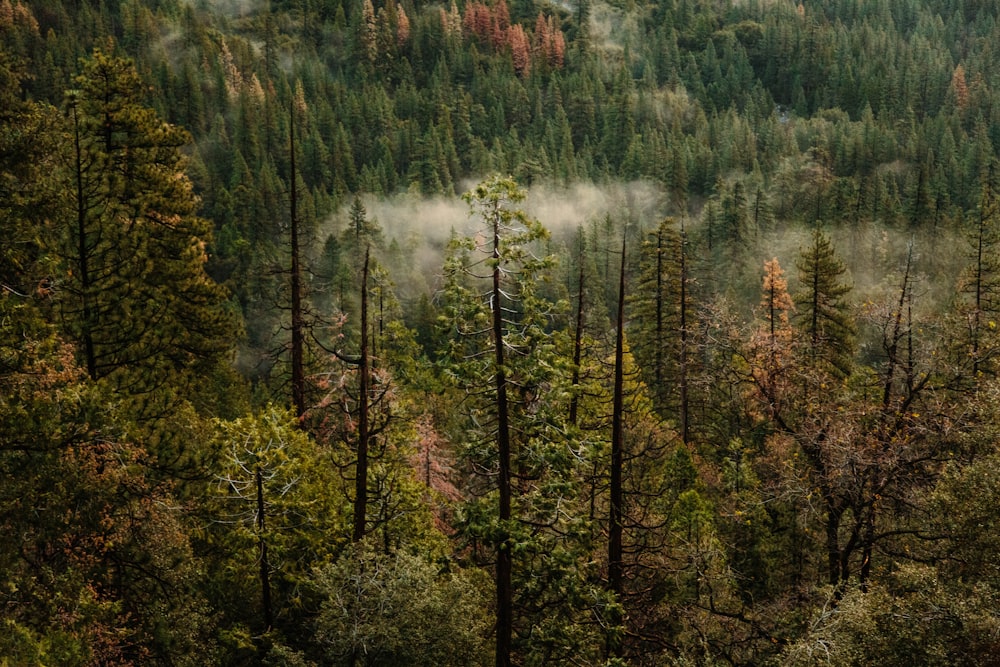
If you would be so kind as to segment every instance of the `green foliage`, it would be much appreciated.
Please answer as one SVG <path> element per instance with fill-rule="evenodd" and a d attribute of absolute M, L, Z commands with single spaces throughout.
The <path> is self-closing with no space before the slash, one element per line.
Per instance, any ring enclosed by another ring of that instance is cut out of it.
<path fill-rule="evenodd" d="M 852 665 L 874 662 L 889 665 L 974 665 L 991 661 L 997 647 L 998 623 L 996 616 L 997 592 L 995 570 L 983 561 L 994 548 L 998 534 L 993 510 L 998 490 L 995 453 L 966 467 L 952 466 L 935 490 L 932 505 L 931 541 L 913 543 L 913 549 L 920 549 L 922 563 L 906 563 L 866 589 L 853 589 L 841 600 L 817 613 L 809 632 L 785 650 L 782 664 L 798 665 L 817 664 Z"/>
<path fill-rule="evenodd" d="M 444 365 L 459 389 L 465 392 L 463 434 L 455 438 L 470 474 L 466 483 L 470 499 L 459 514 L 458 528 L 478 557 L 488 561 L 497 550 L 510 549 L 512 564 L 515 648 L 530 663 L 563 661 L 587 648 L 595 650 L 601 645 L 592 614 L 606 602 L 589 561 L 589 525 L 578 509 L 584 501 L 580 479 L 588 471 L 566 431 L 568 363 L 559 353 L 567 349 L 558 332 L 550 331 L 551 318 L 561 306 L 547 301 L 538 288 L 553 260 L 535 255 L 537 241 L 548 234 L 541 225 L 513 206 L 524 196 L 511 180 L 496 177 L 479 185 L 465 197 L 481 226 L 474 236 L 454 241 L 445 267 L 446 283 L 442 322 L 453 334 Z M 491 478 L 508 465 L 510 489 L 494 488 Z M 512 497 L 509 517 L 493 509 L 506 492 Z M 505 407 L 499 397 L 508 390 L 511 398 Z M 499 374 L 506 382 L 502 389 L 494 385 Z M 502 347 L 503 366 L 498 367 L 498 346 Z"/>
<path fill-rule="evenodd" d="M 486 582 L 478 571 L 451 570 L 446 563 L 436 563 L 402 549 L 387 555 L 374 550 L 370 544 L 361 543 L 348 548 L 337 561 L 316 570 L 311 583 L 318 591 L 321 606 L 316 622 L 316 640 L 326 660 L 335 663 L 349 662 L 366 665 L 440 665 L 447 666 L 486 665 L 491 663 L 488 634 L 491 624 Z"/>
<path fill-rule="evenodd" d="M 991 555 L 1000 541 L 1000 523 L 993 509 L 997 500 L 997 451 L 991 442 L 989 453 L 968 465 L 953 464 L 948 467 L 933 493 L 931 506 L 933 519 L 929 530 L 942 535 L 944 539 L 932 547 L 932 553 L 941 558 L 941 578 L 957 579 L 974 586 L 980 583 L 993 589 L 1000 585 L 1000 578 L 990 565 Z"/>
<path fill-rule="evenodd" d="M 285 3 L 262 5 L 0 1 L 0 523 L 9 543 L 0 547 L 0 663 L 318 664 L 369 651 L 370 664 L 475 663 L 486 657 L 482 566 L 509 548 L 516 594 L 515 657 L 524 664 L 602 663 L 604 642 L 623 633 L 629 664 L 794 662 L 959 664 L 992 661 L 995 622 L 994 437 L 996 148 L 1000 145 L 997 5 L 979 1 L 591 3 L 543 10 L 523 4 Z M 417 241 L 433 214 L 377 229 L 359 203 L 404 192 L 421 204 L 499 169 L 534 187 L 636 180 L 657 193 L 649 217 L 625 202 L 630 234 L 671 216 L 688 225 L 695 263 L 678 272 L 681 243 L 668 229 L 630 267 L 626 488 L 627 595 L 616 605 L 604 594 L 603 523 L 606 514 L 608 305 L 614 304 L 616 221 L 596 213 L 557 286 L 548 255 L 564 241 L 518 210 L 524 193 L 509 178 L 484 181 L 466 198 L 475 215 L 505 227 L 494 257 L 492 229 L 456 238 L 439 290 Z M 368 240 L 380 250 L 369 297 L 384 306 L 371 347 L 389 426 L 376 438 L 368 516 L 380 548 L 345 552 L 357 383 L 351 368 L 314 348 L 309 368 L 321 417 L 298 424 L 271 406 L 253 413 L 238 372 L 252 381 L 259 404 L 284 389 L 274 347 L 283 340 L 285 243 L 293 179 L 303 235 L 304 280 L 313 340 L 348 356 L 355 341 L 357 268 Z M 500 374 L 508 380 L 513 512 L 497 517 L 498 419 L 489 391 Z M 757 267 L 771 256 L 800 269 L 795 311 L 775 297 L 757 317 Z M 258 592 L 261 541 L 269 546 L 276 621 L 265 633 Z M 581 302 L 581 359 L 575 361 L 563 294 Z M 902 287 L 894 282 L 904 234 L 915 247 Z M 333 603 L 353 582 L 369 586 L 348 613 Z M 690 322 L 678 323 L 679 285 L 695 289 Z M 418 644 L 371 612 L 387 603 Z M 255 522 L 257 466 L 263 471 L 264 526 Z M 292 173 L 288 108 L 295 108 L 296 174 Z M 365 620 L 365 645 L 343 631 Z M 500 268 L 498 289 L 478 278 Z"/>
<path fill-rule="evenodd" d="M 168 378 L 225 351 L 226 321 L 219 307 L 222 293 L 204 274 L 205 244 L 211 232 L 205 221 L 194 216 L 196 200 L 184 171 L 186 165 L 180 149 L 189 139 L 185 131 L 160 121 L 153 110 L 142 105 L 140 80 L 132 62 L 97 51 L 87 62 L 68 101 L 67 171 L 61 175 L 66 201 L 63 242 L 66 300 L 62 308 L 70 336 L 79 343 L 88 374 L 94 379 L 111 378 L 117 386 L 139 385 L 131 391 L 150 391 L 149 381 Z M 135 378 L 119 377 L 142 368 L 143 372 Z"/>
<path fill-rule="evenodd" d="M 696 316 L 691 291 L 691 277 L 686 245 L 686 235 L 675 227 L 673 220 L 667 219 L 660 223 L 652 234 L 643 241 L 640 259 L 640 273 L 631 297 L 630 310 L 636 324 L 630 328 L 634 350 L 640 365 L 644 370 L 644 380 L 651 390 L 658 413 L 665 419 L 673 419 L 679 425 L 685 416 L 688 405 L 687 385 L 692 364 L 691 353 L 693 323 Z"/>
<path fill-rule="evenodd" d="M 48 432 L 49 441 L 35 441 L 41 451 L 3 450 L 0 456 L 3 477 L 8 480 L 1 498 L 4 534 L 19 535 L 19 542 L 2 548 L 0 559 L 11 583 L 2 592 L 5 603 L 5 623 L 12 630 L 2 654 L 61 664 L 91 664 L 95 662 L 165 661 L 191 665 L 215 655 L 212 614 L 200 590 L 199 563 L 190 546 L 188 527 L 167 487 L 153 487 L 145 478 L 144 452 L 139 447 L 98 436 L 100 425 L 91 423 L 96 433 L 76 436 L 73 443 L 60 442 L 60 432 Z"/>
<path fill-rule="evenodd" d="M 450 336 L 448 361 L 451 366 L 448 370 L 462 388 L 472 392 L 490 381 L 496 372 L 494 351 L 498 345 L 510 349 L 504 371 L 511 380 L 521 385 L 524 397 L 529 400 L 541 398 L 535 394 L 554 373 L 553 362 L 545 358 L 553 349 L 553 335 L 547 329 L 555 304 L 547 303 L 537 290 L 552 264 L 553 257 L 537 257 L 538 243 L 549 235 L 541 224 L 514 207 L 525 195 L 511 179 L 496 177 L 480 184 L 465 196 L 480 228 L 474 235 L 453 240 L 444 268 L 446 281 L 441 321 L 443 327 Z M 494 308 L 501 311 L 503 341 L 495 340 L 492 319 Z M 489 401 L 472 406 L 477 413 L 488 409 Z M 499 285 L 491 283 L 494 269 L 499 269 Z"/>
<path fill-rule="evenodd" d="M 851 286 L 840 281 L 848 269 L 836 255 L 830 240 L 823 232 L 817 230 L 813 233 L 811 245 L 803 249 L 796 264 L 799 274 L 800 291 L 794 298 L 797 308 L 794 320 L 806 338 L 805 344 L 808 356 L 816 367 L 839 377 L 849 374 L 853 351 L 855 330 L 845 298 L 851 291 Z"/>
<path fill-rule="evenodd" d="M 794 665 L 853 665 L 877 663 L 884 665 L 977 665 L 991 661 L 996 649 L 995 637 L 1000 629 L 994 611 L 998 592 L 989 586 L 970 586 L 941 579 L 932 567 L 908 563 L 866 591 L 853 590 L 834 606 L 824 608 L 805 637 L 785 650 L 781 664 Z"/>
<path fill-rule="evenodd" d="M 269 584 L 273 591 L 274 617 L 278 628 L 291 628 L 294 633 L 303 609 L 300 588 L 314 567 L 334 561 L 347 541 L 350 509 L 341 491 L 341 480 L 331 456 L 298 427 L 294 415 L 270 406 L 259 414 L 217 424 L 212 448 L 219 453 L 212 493 L 205 510 L 211 523 L 206 536 L 209 546 L 229 554 L 212 571 L 214 601 L 235 621 L 259 628 L 262 618 L 261 548 L 267 546 Z"/>
<path fill-rule="evenodd" d="M 997 223 L 999 212 L 997 199 L 995 167 L 992 163 L 981 177 L 981 194 L 977 209 L 969 216 L 970 222 L 967 234 L 969 241 L 969 265 L 964 268 L 958 283 L 959 300 L 958 304 L 959 314 L 967 321 L 961 340 L 965 349 L 960 351 L 971 360 L 971 374 L 976 375 L 980 372 L 991 368 L 996 346 L 996 324 L 1000 286 L 1000 269 L 996 257 L 996 250 L 1000 241 Z"/>
<path fill-rule="evenodd" d="M 48 303 L 64 337 L 72 344 L 89 379 L 103 384 L 112 403 L 120 403 L 130 414 L 125 437 L 145 442 L 156 466 L 165 469 L 196 469 L 202 462 L 185 433 L 196 412 L 224 412 L 227 401 L 216 400 L 212 392 L 235 384 L 224 359 L 236 324 L 222 308 L 224 293 L 203 271 L 211 227 L 194 213 L 198 202 L 184 173 L 187 164 L 181 148 L 190 140 L 188 133 L 159 119 L 154 111 L 144 105 L 139 77 L 132 62 L 97 50 L 82 65 L 76 89 L 68 94 L 66 117 L 40 146 L 51 146 L 54 169 L 41 175 L 40 188 L 52 193 L 57 204 L 38 229 L 40 250 L 45 253 L 49 278 L 57 288 Z"/>

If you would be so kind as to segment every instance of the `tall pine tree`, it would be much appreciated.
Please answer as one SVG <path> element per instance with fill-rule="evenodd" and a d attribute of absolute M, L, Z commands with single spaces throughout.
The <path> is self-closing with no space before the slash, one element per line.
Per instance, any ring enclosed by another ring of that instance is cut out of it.
<path fill-rule="evenodd" d="M 795 299 L 798 309 L 795 322 L 806 338 L 804 343 L 811 363 L 837 377 L 843 377 L 849 374 L 853 356 L 855 329 L 845 297 L 851 292 L 851 286 L 841 281 L 848 269 L 838 257 L 828 236 L 818 229 L 813 232 L 810 246 L 804 249 L 796 263 L 801 288 Z"/>

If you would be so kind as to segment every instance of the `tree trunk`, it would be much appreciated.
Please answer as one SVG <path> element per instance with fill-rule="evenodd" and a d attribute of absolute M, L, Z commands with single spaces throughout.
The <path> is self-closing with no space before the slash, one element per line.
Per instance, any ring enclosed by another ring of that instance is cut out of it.
<path fill-rule="evenodd" d="M 369 444 L 369 366 L 368 343 L 368 282 L 370 245 L 366 249 L 362 273 L 360 327 L 361 333 L 359 367 L 359 398 L 358 436 L 354 511 L 353 540 L 357 542 L 364 538 L 366 526 L 367 489 L 368 454 Z"/>
<path fill-rule="evenodd" d="M 584 316 L 584 262 L 585 254 L 582 234 L 579 254 L 578 299 L 574 336 L 572 383 L 573 392 L 571 396 L 569 408 L 569 423 L 576 427 L 578 420 L 579 391 L 580 375 L 580 367 L 582 360 L 582 343 Z"/>
<path fill-rule="evenodd" d="M 663 254 L 665 250 L 663 244 L 663 224 L 657 228 L 656 237 L 655 321 L 654 366 L 655 395 L 659 400 L 658 407 L 662 415 L 665 405 L 665 387 L 663 348 L 665 338 L 664 323 L 663 268 Z"/>
<path fill-rule="evenodd" d="M 985 245 L 984 240 L 986 221 L 986 213 L 984 205 L 981 205 L 977 228 L 977 252 L 974 283 L 975 299 L 972 328 L 972 353 L 973 365 L 972 374 L 974 378 L 978 376 L 980 363 L 979 358 L 979 351 L 980 328 L 982 317 L 984 258 Z"/>
<path fill-rule="evenodd" d="M 623 232 L 617 315 L 612 428 L 610 485 L 610 511 L 608 557 L 608 585 L 617 602 L 621 603 L 623 596 L 623 498 L 622 481 L 624 426 L 623 427 L 624 395 L 624 318 L 626 246 Z M 608 649 L 609 655 L 620 658 L 623 654 L 623 643 L 620 636 L 609 641 Z M 612 626 L 620 626 L 622 622 L 621 616 L 617 614 L 613 621 Z"/>
<path fill-rule="evenodd" d="M 259 556 L 259 570 L 261 586 L 262 603 L 265 626 L 265 631 L 269 631 L 273 624 L 271 593 L 269 579 L 269 565 L 267 545 L 265 534 L 265 508 L 263 490 L 263 479 L 261 471 L 258 466 L 255 471 L 257 492 L 257 521 Z"/>
<path fill-rule="evenodd" d="M 92 380 L 97 379 L 96 355 L 93 337 L 92 326 L 93 313 L 90 298 L 91 283 L 89 271 L 86 217 L 86 207 L 83 182 L 82 151 L 77 106 L 75 100 L 72 106 L 74 126 L 75 172 L 76 180 L 78 264 L 80 275 L 83 327 L 84 354 L 88 377 Z"/>
<path fill-rule="evenodd" d="M 492 272 L 492 320 L 495 361 L 495 384 L 498 425 L 498 467 L 499 515 L 500 533 L 497 546 L 496 579 L 497 607 L 496 652 L 496 667 L 508 667 L 511 663 L 512 627 L 513 619 L 512 564 L 511 546 L 507 533 L 511 515 L 511 447 L 507 385 L 504 363 L 504 333 L 502 303 L 500 253 L 500 214 L 493 217 L 493 254 L 494 264 Z"/>
<path fill-rule="evenodd" d="M 830 585 L 836 588 L 841 581 L 841 551 L 839 543 L 839 528 L 842 511 L 836 507 L 832 499 L 826 498 L 827 507 L 825 532 L 828 561 L 828 578 Z"/>
<path fill-rule="evenodd" d="M 679 290 L 680 294 L 679 313 L 680 334 L 679 365 L 679 418 L 682 442 L 688 443 L 690 438 L 689 402 L 688 387 L 689 383 L 688 372 L 688 323 L 687 302 L 688 298 L 687 289 L 688 274 L 686 259 L 686 232 L 682 223 L 680 241 L 680 281 Z"/>
<path fill-rule="evenodd" d="M 297 216 L 297 196 L 294 124 L 294 105 L 290 110 L 290 249 L 291 258 L 290 277 L 291 301 L 291 345 L 292 401 L 296 416 L 300 418 L 305 414 L 306 408 L 305 401 L 304 352 L 304 330 L 298 221 Z"/>

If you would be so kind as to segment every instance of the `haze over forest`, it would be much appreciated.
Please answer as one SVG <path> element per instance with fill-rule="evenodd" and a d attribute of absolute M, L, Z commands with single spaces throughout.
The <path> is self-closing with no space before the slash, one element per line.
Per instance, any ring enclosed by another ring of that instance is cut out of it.
<path fill-rule="evenodd" d="M 995 663 L 1000 644 L 1000 377 L 1000 4 L 983 0 L 445 0 L 0 1 L 0 535 L 0 665 L 978 665 Z"/>

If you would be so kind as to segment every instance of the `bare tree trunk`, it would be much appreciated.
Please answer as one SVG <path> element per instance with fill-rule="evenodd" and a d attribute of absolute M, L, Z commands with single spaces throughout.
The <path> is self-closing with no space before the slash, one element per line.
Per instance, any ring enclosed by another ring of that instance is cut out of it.
<path fill-rule="evenodd" d="M 303 360 L 303 352 L 305 337 L 305 325 L 302 315 L 302 268 L 300 264 L 299 247 L 298 193 L 295 183 L 295 109 L 294 104 L 290 107 L 288 133 L 291 152 L 291 194 L 290 198 L 291 216 L 290 227 L 291 265 L 292 317 L 292 403 L 295 408 L 295 416 L 301 418 L 306 412 L 306 387 L 305 368 Z"/>
<path fill-rule="evenodd" d="M 261 471 L 258 466 L 255 471 L 257 494 L 257 521 L 259 556 L 259 570 L 261 585 L 262 604 L 265 624 L 265 631 L 272 629 L 273 621 L 271 593 L 269 579 L 269 564 L 267 546 L 265 534 L 265 508 L 263 490 L 263 479 Z"/>
<path fill-rule="evenodd" d="M 657 229 L 656 236 L 655 324 L 654 359 L 654 371 L 655 393 L 658 399 L 658 407 L 662 415 L 664 407 L 665 382 L 664 371 L 663 347 L 665 339 L 664 323 L 663 266 L 664 241 L 663 237 L 664 229 L 662 223 Z"/>
<path fill-rule="evenodd" d="M 573 366 L 571 382 L 574 390 L 570 400 L 569 411 L 569 421 L 571 425 L 576 426 L 578 421 L 578 415 L 580 372 L 580 367 L 582 360 L 582 343 L 584 316 L 584 261 L 585 253 L 582 235 L 581 236 L 580 251 L 579 255 L 578 298 L 574 337 L 573 360 Z"/>
<path fill-rule="evenodd" d="M 910 296 L 910 275 L 913 250 L 912 241 L 909 246 L 908 255 L 903 277 L 903 281 L 896 310 L 893 316 L 893 328 L 890 338 L 884 342 L 887 358 L 887 365 L 883 388 L 883 401 L 882 405 L 883 413 L 888 414 L 892 400 L 892 393 L 896 368 L 900 365 L 898 344 L 902 339 L 902 329 L 904 309 Z"/>
<path fill-rule="evenodd" d="M 978 376 L 980 364 L 979 356 L 980 352 L 980 328 L 983 317 L 983 295 L 984 265 L 986 214 L 985 206 L 981 205 L 977 228 L 977 252 L 974 283 L 975 295 L 975 301 L 972 326 L 972 353 L 973 365 L 972 374 L 974 378 Z"/>
<path fill-rule="evenodd" d="M 688 443 L 690 438 L 689 401 L 688 388 L 689 384 L 688 371 L 688 318 L 687 307 L 688 295 L 687 291 L 688 273 L 686 258 L 686 232 L 682 222 L 680 237 L 680 281 L 679 288 L 680 298 L 679 309 L 680 341 L 678 357 L 679 365 L 679 414 L 682 442 Z"/>
<path fill-rule="evenodd" d="M 494 264 L 492 274 L 492 321 L 495 356 L 495 383 L 498 423 L 498 479 L 500 538 L 497 548 L 496 577 L 497 607 L 496 656 L 496 667 L 509 667 L 511 660 L 513 612 L 512 569 L 512 554 L 507 531 L 511 516 L 511 447 L 507 382 L 504 367 L 504 336 L 501 283 L 500 248 L 500 215 L 495 215 L 493 219 L 493 254 Z"/>
<path fill-rule="evenodd" d="M 91 283 L 89 270 L 86 219 L 86 208 L 83 183 L 82 152 L 77 105 L 74 99 L 72 106 L 74 126 L 75 172 L 76 179 L 78 266 L 80 273 L 81 295 L 82 305 L 84 354 L 88 376 L 92 380 L 97 378 L 96 354 L 93 338 L 93 314 L 90 298 Z"/>
<path fill-rule="evenodd" d="M 610 511 L 608 557 L 608 588 L 620 604 L 623 597 L 623 522 L 624 516 L 622 478 L 624 439 L 623 415 L 624 409 L 624 316 L 626 249 L 625 236 L 623 232 L 617 316 L 612 428 L 610 484 Z M 608 649 L 609 655 L 620 658 L 623 654 L 623 643 L 620 637 L 609 641 Z M 622 621 L 620 616 L 614 619 L 614 626 L 620 625 Z"/>
<path fill-rule="evenodd" d="M 361 333 L 359 367 L 359 398 L 358 436 L 354 511 L 353 540 L 357 542 L 363 539 L 366 527 L 367 481 L 369 438 L 369 366 L 368 343 L 368 282 L 370 245 L 366 249 L 362 273 L 360 328 Z"/>
<path fill-rule="evenodd" d="M 828 578 L 830 585 L 836 588 L 841 581 L 841 550 L 839 542 L 839 528 L 842 511 L 836 507 L 834 501 L 828 496 L 825 500 L 826 506 L 825 531 L 828 566 Z"/>
<path fill-rule="evenodd" d="M 290 110 L 290 249 L 291 258 L 290 277 L 291 301 L 291 345 L 292 401 L 296 416 L 301 418 L 306 412 L 305 398 L 304 355 L 304 330 L 299 239 L 299 228 L 297 214 L 296 151 L 294 129 L 294 105 Z"/>

